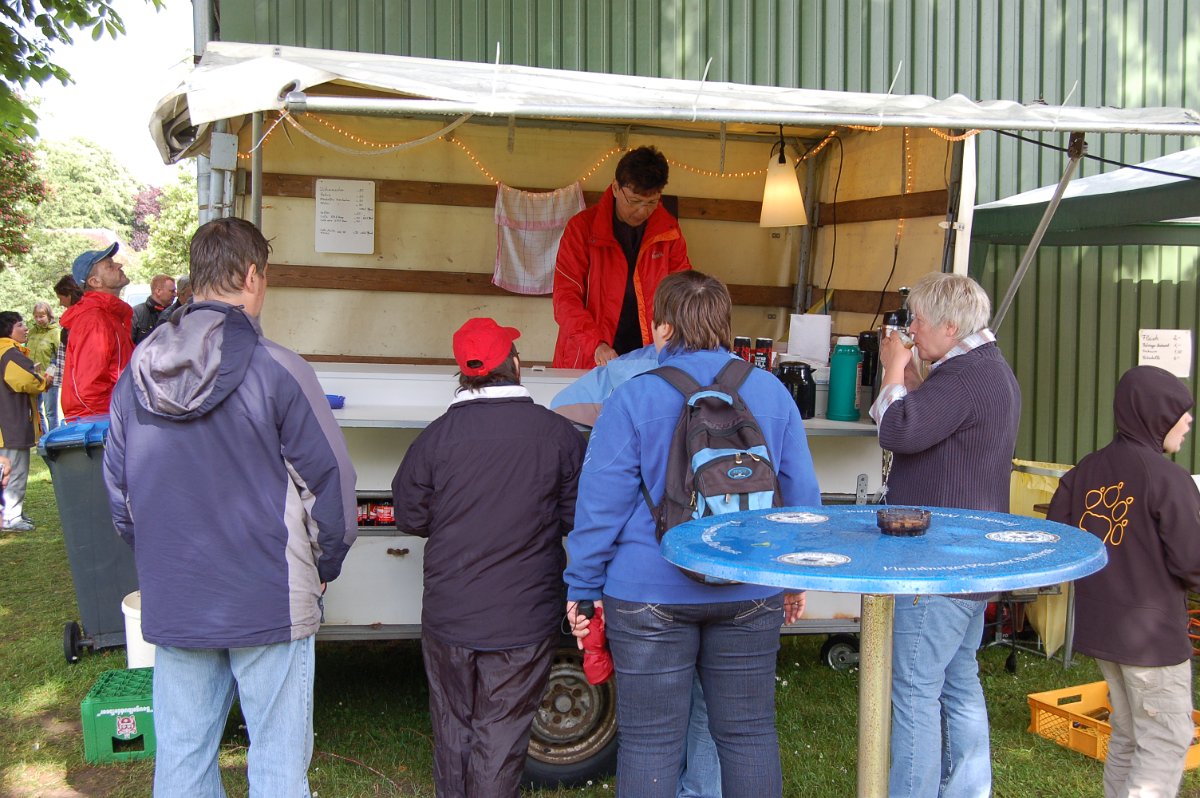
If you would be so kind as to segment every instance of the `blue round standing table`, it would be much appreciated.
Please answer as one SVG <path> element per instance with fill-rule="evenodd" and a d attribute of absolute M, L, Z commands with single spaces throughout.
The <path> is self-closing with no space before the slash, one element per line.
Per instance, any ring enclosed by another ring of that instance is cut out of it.
<path fill-rule="evenodd" d="M 1040 519 L 990 512 L 929 507 L 932 514 L 929 532 L 916 538 L 883 535 L 876 524 L 878 505 L 833 505 L 829 506 L 777 508 L 714 516 L 685 523 L 668 531 L 662 542 L 663 557 L 677 565 L 709 576 L 800 591 L 808 589 L 862 594 L 860 647 L 858 796 L 886 795 L 889 758 L 892 625 L 894 595 L 984 593 L 1042 586 L 1076 579 L 1101 569 L 1107 560 L 1104 545 L 1097 537 L 1076 528 Z"/>

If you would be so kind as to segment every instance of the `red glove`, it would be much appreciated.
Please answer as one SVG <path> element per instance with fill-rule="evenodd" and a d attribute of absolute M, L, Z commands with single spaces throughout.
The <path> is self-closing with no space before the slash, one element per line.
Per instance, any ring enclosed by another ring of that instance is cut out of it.
<path fill-rule="evenodd" d="M 590 619 L 587 636 L 582 638 L 582 642 L 584 654 L 583 667 L 586 679 L 592 685 L 602 684 L 612 676 L 614 670 L 612 658 L 607 646 L 603 613 L 603 607 L 596 607 L 591 600 L 583 600 L 578 603 L 576 611 L 582 616 Z"/>

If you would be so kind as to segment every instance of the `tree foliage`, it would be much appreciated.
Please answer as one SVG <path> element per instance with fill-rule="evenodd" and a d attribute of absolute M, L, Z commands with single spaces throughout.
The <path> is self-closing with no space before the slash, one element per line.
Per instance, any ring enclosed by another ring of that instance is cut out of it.
<path fill-rule="evenodd" d="M 37 207 L 45 199 L 46 189 L 33 154 L 27 147 L 15 146 L 6 150 L 0 148 L 0 267 L 9 263 L 13 256 L 28 252 L 30 248 L 29 229 L 33 221 L 32 216 Z"/>
<path fill-rule="evenodd" d="M 69 73 L 52 60 L 56 43 L 72 43 L 72 31 L 89 31 L 94 40 L 106 35 L 114 39 L 125 33 L 124 22 L 113 7 L 114 0 L 3 0 L 0 4 L 0 68 L 0 129 L 9 135 L 0 137 L 0 148 L 10 148 L 15 142 L 35 136 L 36 115 L 21 95 L 21 89 L 30 82 L 42 84 L 54 78 L 65 84 L 71 79 Z M 163 0 L 146 0 L 161 9 Z"/>
<path fill-rule="evenodd" d="M 150 221 L 148 246 L 139 268 L 139 279 L 146 282 L 152 275 L 163 273 L 177 276 L 189 272 L 189 251 L 190 241 L 198 226 L 198 213 L 196 180 L 194 175 L 188 172 L 181 172 L 177 181 L 165 187 L 159 199 L 160 213 Z"/>
<path fill-rule="evenodd" d="M 132 231 L 130 245 L 132 249 L 139 252 L 145 250 L 148 243 L 150 228 L 150 221 L 160 213 L 160 198 L 162 194 L 162 188 L 154 186 L 145 186 L 136 196 L 134 200 Z"/>
<path fill-rule="evenodd" d="M 42 175 L 48 189 L 48 195 L 35 216 L 37 226 L 51 229 L 94 228 L 113 230 L 124 241 L 130 238 L 134 219 L 134 197 L 141 190 L 136 181 L 108 150 L 90 141 L 77 138 L 61 142 L 44 142 L 39 147 L 39 158 Z"/>

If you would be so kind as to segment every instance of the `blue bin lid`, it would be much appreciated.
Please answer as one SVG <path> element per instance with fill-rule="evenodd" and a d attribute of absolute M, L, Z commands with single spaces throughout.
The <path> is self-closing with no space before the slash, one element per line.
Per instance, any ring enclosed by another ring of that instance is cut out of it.
<path fill-rule="evenodd" d="M 108 414 L 81 418 L 62 425 L 44 435 L 39 442 L 39 453 L 44 454 L 48 451 L 53 451 L 76 447 L 87 447 L 97 445 L 103 445 L 106 441 L 110 424 Z"/>

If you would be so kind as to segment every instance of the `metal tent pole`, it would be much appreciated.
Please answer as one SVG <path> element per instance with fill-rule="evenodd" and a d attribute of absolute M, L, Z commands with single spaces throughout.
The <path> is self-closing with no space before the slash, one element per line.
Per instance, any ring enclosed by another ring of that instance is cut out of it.
<path fill-rule="evenodd" d="M 1069 161 L 1062 177 L 1036 229 L 1007 290 L 994 315 L 991 325 L 992 332 L 998 332 L 1002 323 L 1029 268 L 1044 236 L 1056 212 L 1066 188 L 1087 148 L 1083 132 L 1072 133 L 1068 147 Z"/>

